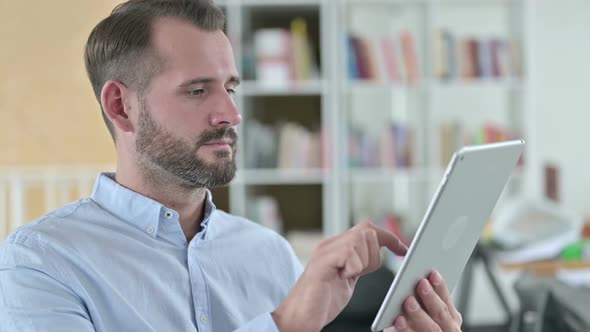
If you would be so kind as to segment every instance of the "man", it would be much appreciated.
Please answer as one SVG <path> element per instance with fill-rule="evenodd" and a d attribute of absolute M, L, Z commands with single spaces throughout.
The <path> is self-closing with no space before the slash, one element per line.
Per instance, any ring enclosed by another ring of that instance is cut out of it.
<path fill-rule="evenodd" d="M 223 32 L 224 20 L 222 13 L 208 0 L 132 0 L 119 6 L 91 32 L 85 54 L 87 71 L 116 147 L 117 167 L 115 174 L 99 174 L 92 195 L 51 213 L 11 234 L 0 249 L 0 331 L 160 331 L 318 331 L 336 317 L 350 299 L 357 279 L 380 266 L 380 247 L 385 246 L 398 254 L 405 254 L 406 248 L 392 234 L 367 222 L 319 244 L 304 272 L 287 243 L 280 236 L 251 222 L 215 209 L 208 188 L 227 184 L 235 175 L 236 127 L 242 119 L 231 97 L 239 82 L 230 44 Z M 397 331 L 459 331 L 461 321 L 440 275 L 434 273 L 417 286 L 417 295 L 407 299 L 403 315 L 394 321 Z"/>

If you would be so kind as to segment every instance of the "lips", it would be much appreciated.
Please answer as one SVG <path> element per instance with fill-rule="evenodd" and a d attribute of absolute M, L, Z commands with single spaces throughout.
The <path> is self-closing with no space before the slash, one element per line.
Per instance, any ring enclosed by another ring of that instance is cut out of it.
<path fill-rule="evenodd" d="M 233 141 L 231 140 L 214 140 L 206 143 L 203 145 L 233 145 Z"/>

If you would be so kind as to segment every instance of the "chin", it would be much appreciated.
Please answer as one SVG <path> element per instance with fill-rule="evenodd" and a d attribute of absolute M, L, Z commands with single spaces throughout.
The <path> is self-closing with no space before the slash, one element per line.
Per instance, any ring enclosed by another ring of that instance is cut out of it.
<path fill-rule="evenodd" d="M 213 164 L 217 163 L 221 161 L 232 161 L 234 157 L 234 154 L 230 152 L 224 151 L 215 151 L 211 153 L 204 156 L 197 156 L 199 159 L 209 164 Z"/>

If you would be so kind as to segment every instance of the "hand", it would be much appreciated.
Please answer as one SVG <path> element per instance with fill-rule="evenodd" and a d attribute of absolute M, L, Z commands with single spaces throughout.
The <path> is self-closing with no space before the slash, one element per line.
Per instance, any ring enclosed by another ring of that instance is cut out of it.
<path fill-rule="evenodd" d="M 319 331 L 336 317 L 344 308 L 351 298 L 356 282 L 361 275 L 374 271 L 381 265 L 380 248 L 384 246 L 399 255 L 405 255 L 407 247 L 392 233 L 369 222 L 365 222 L 354 227 L 342 234 L 322 241 L 314 251 L 308 265 L 291 292 L 272 315 L 278 327 L 281 332 L 314 332 Z"/>
<path fill-rule="evenodd" d="M 416 288 L 416 293 L 420 297 L 418 302 L 414 296 L 408 297 L 403 305 L 403 309 L 404 313 L 396 318 L 394 322 L 394 327 L 385 330 L 384 332 L 442 331 L 443 332 L 456 332 L 461 331 L 462 317 L 454 305 L 445 282 L 439 273 L 435 271 L 430 274 L 428 279 L 421 279 Z"/>

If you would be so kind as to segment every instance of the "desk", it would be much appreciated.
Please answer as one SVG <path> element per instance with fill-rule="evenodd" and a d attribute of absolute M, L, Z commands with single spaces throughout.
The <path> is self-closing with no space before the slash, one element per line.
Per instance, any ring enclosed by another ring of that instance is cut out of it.
<path fill-rule="evenodd" d="M 520 312 L 511 331 L 567 332 L 585 332 L 590 331 L 590 308 L 588 304 L 590 300 L 590 288 L 569 286 L 549 276 L 537 276 L 532 273 L 525 273 L 515 284 L 515 290 L 520 300 Z M 552 268 L 558 269 L 563 267 L 563 262 L 545 262 L 535 267 L 540 267 L 539 273 L 550 273 Z M 579 264 L 574 267 L 581 266 L 586 269 L 585 264 Z"/>
<path fill-rule="evenodd" d="M 458 307 L 465 316 L 468 315 L 473 275 L 473 266 L 476 261 L 480 261 L 483 265 L 489 283 L 507 318 L 502 324 L 505 331 L 526 331 L 523 328 L 523 315 L 529 311 L 542 312 L 536 307 L 546 299 L 543 297 L 526 300 L 524 292 L 517 293 L 520 309 L 515 313 L 512 311 L 508 304 L 505 292 L 499 285 L 499 275 L 495 275 L 497 271 L 494 267 L 507 272 L 523 272 L 535 278 L 545 278 L 554 279 L 560 270 L 572 271 L 590 269 L 590 261 L 576 262 L 571 262 L 558 260 L 527 263 L 512 264 L 502 263 L 494 259 L 493 251 L 483 246 L 478 244 L 475 249 L 473 254 L 465 269 L 464 274 L 459 295 Z M 475 330 L 474 326 L 469 326 L 468 322 L 465 322 L 464 331 Z M 531 289 L 531 293 L 542 293 L 537 290 Z M 534 303 L 535 310 L 531 310 L 534 304 L 529 305 L 528 302 Z M 586 294 L 583 299 L 587 301 Z M 560 292 L 561 295 L 566 292 Z M 560 297 L 557 301 L 561 301 Z"/>

